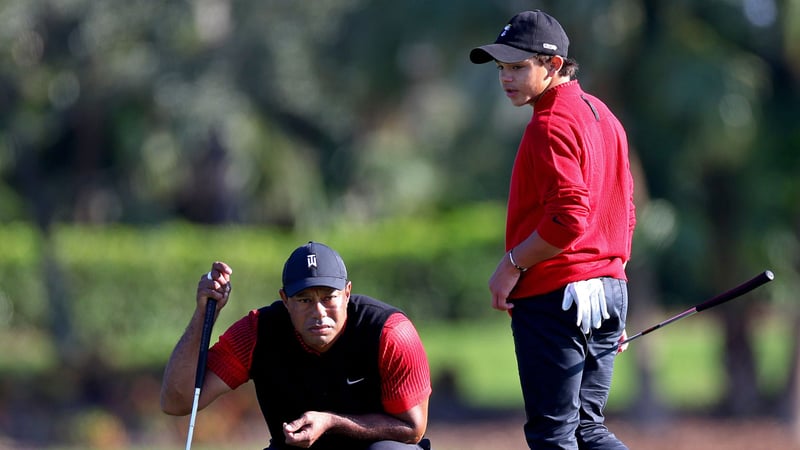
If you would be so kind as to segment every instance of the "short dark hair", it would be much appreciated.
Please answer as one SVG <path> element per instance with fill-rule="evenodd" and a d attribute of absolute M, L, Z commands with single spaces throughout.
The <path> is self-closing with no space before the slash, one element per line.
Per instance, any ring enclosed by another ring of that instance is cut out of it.
<path fill-rule="evenodd" d="M 567 77 L 574 78 L 578 72 L 579 66 L 578 62 L 574 58 L 570 58 L 566 57 L 562 66 L 559 71 L 559 75 L 563 77 Z M 543 65 L 549 65 L 553 55 L 541 54 L 537 54 L 533 57 L 536 59 Z"/>

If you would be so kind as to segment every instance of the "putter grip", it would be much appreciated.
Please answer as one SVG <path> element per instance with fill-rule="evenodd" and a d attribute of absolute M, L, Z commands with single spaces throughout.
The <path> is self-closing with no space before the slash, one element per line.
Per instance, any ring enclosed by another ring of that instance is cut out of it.
<path fill-rule="evenodd" d="M 195 382 L 195 388 L 202 388 L 204 380 L 207 357 L 208 350 L 216 309 L 217 299 L 208 298 L 205 313 L 200 346 Z"/>
<path fill-rule="evenodd" d="M 752 279 L 721 294 L 707 301 L 700 304 L 695 307 L 696 311 L 699 312 L 713 307 L 731 300 L 745 294 L 758 287 L 774 279 L 774 275 L 770 270 L 766 270 Z"/>

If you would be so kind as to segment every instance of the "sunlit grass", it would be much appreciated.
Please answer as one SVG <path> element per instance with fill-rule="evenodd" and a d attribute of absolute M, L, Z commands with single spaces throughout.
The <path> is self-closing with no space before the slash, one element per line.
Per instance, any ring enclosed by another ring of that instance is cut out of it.
<path fill-rule="evenodd" d="M 608 408 L 612 410 L 623 408 L 631 404 L 638 392 L 637 362 L 647 353 L 657 392 L 665 405 L 678 408 L 703 408 L 716 402 L 725 391 L 721 329 L 712 317 L 696 316 L 631 342 L 629 351 L 618 356 Z M 512 339 L 508 318 L 498 314 L 497 318 L 478 322 L 432 323 L 418 326 L 427 352 L 435 384 L 447 372 L 452 376 L 462 397 L 474 406 L 493 407 L 521 407 L 521 399 Z M 791 342 L 789 324 L 774 317 L 755 328 L 754 343 L 760 387 L 768 392 L 776 390 L 785 383 L 789 368 Z M 14 345 L 7 348 L 0 357 L 0 370 L 7 374 L 42 371 L 51 366 L 54 358 L 51 341 L 39 332 L 18 330 L 13 332 Z"/>
<path fill-rule="evenodd" d="M 666 406 L 678 409 L 701 409 L 712 405 L 719 400 L 724 391 L 725 379 L 721 328 L 712 316 L 696 316 L 632 342 L 628 351 L 618 356 L 608 406 L 609 411 L 618 410 L 630 405 L 639 393 L 637 361 L 647 354 L 657 396 Z M 447 369 L 455 375 L 458 389 L 474 406 L 495 407 L 522 407 L 522 404 L 509 322 L 505 316 L 492 320 L 433 325 L 419 328 L 429 357 L 434 381 Z M 757 326 L 755 335 L 757 368 L 762 385 L 776 388 L 784 383 L 788 372 L 790 344 L 788 324 L 771 317 L 769 324 Z"/>
<path fill-rule="evenodd" d="M 455 378 L 456 386 L 463 398 L 474 406 L 513 407 L 521 405 L 521 396 L 517 374 L 517 369 L 508 316 L 498 315 L 497 319 L 478 322 L 466 322 L 422 327 L 419 331 L 430 360 L 434 388 L 446 371 Z"/>

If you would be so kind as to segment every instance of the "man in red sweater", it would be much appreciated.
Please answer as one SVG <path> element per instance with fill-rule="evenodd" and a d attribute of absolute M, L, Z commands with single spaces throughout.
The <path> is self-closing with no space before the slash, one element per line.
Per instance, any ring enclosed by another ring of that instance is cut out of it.
<path fill-rule="evenodd" d="M 427 425 L 429 397 L 431 393 L 430 372 L 426 354 L 415 327 L 400 310 L 367 296 L 352 294 L 344 262 L 336 251 L 321 243 L 309 242 L 294 251 L 284 265 L 283 286 L 279 291 L 281 300 L 251 312 L 230 326 L 208 352 L 207 373 L 198 403 L 199 410 L 249 380 L 253 380 L 259 404 L 271 435 L 269 450 L 308 448 L 320 450 L 417 450 L 430 448 L 429 440 L 423 438 Z M 217 299 L 217 312 L 226 305 L 230 291 L 231 267 L 216 261 L 198 283 L 194 316 L 172 354 L 165 370 L 161 395 L 162 409 L 169 414 L 186 416 L 192 409 L 195 371 L 207 299 Z"/>
<path fill-rule="evenodd" d="M 579 64 L 567 56 L 569 40 L 561 25 L 551 16 L 539 10 L 518 13 L 503 28 L 494 43 L 471 49 L 470 60 L 477 64 L 495 62 L 501 86 L 514 107 L 528 105 L 534 108 L 518 149 L 511 176 L 506 229 L 506 250 L 489 282 L 493 308 L 509 312 L 527 418 L 524 431 L 530 449 L 623 449 L 627 448 L 605 427 L 603 412 L 608 396 L 618 342 L 624 337 L 627 308 L 627 280 L 624 268 L 629 258 L 635 221 L 632 177 L 630 172 L 626 134 L 621 124 L 602 101 L 584 92 L 574 77 Z"/>

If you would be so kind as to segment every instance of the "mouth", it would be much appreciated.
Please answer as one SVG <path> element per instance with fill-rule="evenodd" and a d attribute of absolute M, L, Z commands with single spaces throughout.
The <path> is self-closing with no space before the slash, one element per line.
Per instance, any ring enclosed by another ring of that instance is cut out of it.
<path fill-rule="evenodd" d="M 309 333 L 316 335 L 322 335 L 327 334 L 327 333 L 331 328 L 330 326 L 324 325 L 313 325 L 315 326 L 310 326 L 308 329 Z"/>

